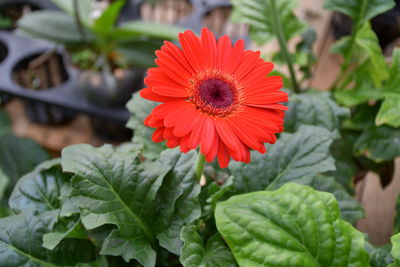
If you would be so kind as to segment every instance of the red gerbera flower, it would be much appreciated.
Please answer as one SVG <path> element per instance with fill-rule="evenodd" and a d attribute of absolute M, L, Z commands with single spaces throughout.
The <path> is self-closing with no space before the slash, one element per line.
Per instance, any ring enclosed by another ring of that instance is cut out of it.
<path fill-rule="evenodd" d="M 285 106 L 278 103 L 287 101 L 288 95 L 284 92 L 279 90 L 282 86 L 282 79 L 278 76 L 266 76 L 273 70 L 273 64 L 260 58 L 260 53 L 244 49 L 244 41 L 239 39 L 232 48 L 230 37 L 225 36 L 220 37 L 217 42 L 212 32 L 203 27 L 200 39 L 190 29 L 179 35 L 181 49 L 170 42 L 165 42 L 161 49 L 156 52 L 158 58 L 155 62 L 159 67 L 149 69 L 145 82 L 147 88 L 143 89 L 140 93 L 143 98 L 154 101 L 161 102 L 145 120 L 145 125 L 156 128 L 152 138 L 154 142 L 160 142 L 164 140 L 169 148 L 180 146 L 181 152 L 187 152 L 200 146 L 200 152 L 205 155 L 207 161 L 211 163 L 217 155 L 220 167 L 227 167 L 231 157 L 237 161 L 250 162 L 250 148 L 265 154 L 264 142 L 273 143 L 277 140 L 275 134 L 282 131 Z"/>

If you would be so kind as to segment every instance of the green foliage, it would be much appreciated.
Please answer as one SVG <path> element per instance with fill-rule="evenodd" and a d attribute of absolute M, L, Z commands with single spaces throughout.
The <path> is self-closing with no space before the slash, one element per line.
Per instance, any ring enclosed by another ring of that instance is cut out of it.
<path fill-rule="evenodd" d="M 145 119 L 158 104 L 158 103 L 144 99 L 138 94 L 140 93 L 135 93 L 132 98 L 127 104 L 127 109 L 131 112 L 131 116 L 127 124 L 127 127 L 132 129 L 134 133 L 132 142 L 143 145 L 143 155 L 147 158 L 153 159 L 158 157 L 159 153 L 166 147 L 163 143 L 156 143 L 152 142 L 151 137 L 154 131 L 154 129 L 145 126 L 144 121 Z"/>
<path fill-rule="evenodd" d="M 337 132 L 341 122 L 340 120 L 349 116 L 349 110 L 339 106 L 331 99 L 329 94 L 325 92 L 308 92 L 301 94 L 294 94 L 290 95 L 288 107 L 290 107 L 286 114 L 285 121 L 285 131 L 290 132 L 295 132 L 302 125 L 311 125 L 323 127 L 332 132 Z"/>
<path fill-rule="evenodd" d="M 111 229 L 101 244 L 101 254 L 106 255 L 122 256 L 127 261 L 135 259 L 145 266 L 154 266 L 156 261 L 157 239 L 159 244 L 172 252 L 179 253 L 181 243 L 178 236 L 182 226 L 191 223 L 200 216 L 198 204 L 196 199 L 200 189 L 194 178 L 194 165 L 196 153 L 181 154 L 178 150 L 170 150 L 161 154 L 158 162 L 145 163 L 141 164 L 135 153 L 129 150 L 119 151 L 107 146 L 99 148 L 94 148 L 87 145 L 78 145 L 67 148 L 63 151 L 62 164 L 63 170 L 75 174 L 72 180 L 72 199 L 75 205 L 81 209 L 81 216 L 82 222 L 86 229 L 94 229 L 107 224 L 114 224 L 118 229 Z"/>
<path fill-rule="evenodd" d="M 367 266 L 369 261 L 368 255 L 364 249 L 364 236 L 345 221 L 341 220 L 337 203 L 334 197 L 330 194 L 316 191 L 306 186 L 295 184 L 288 184 L 275 191 L 256 192 L 232 197 L 227 201 L 218 204 L 215 212 L 217 227 L 219 231 L 228 244 L 239 265 L 244 266 L 359 266 Z"/>
<path fill-rule="evenodd" d="M 396 129 L 388 126 L 381 126 L 379 127 L 373 127 L 369 128 L 362 133 L 359 137 L 354 145 L 354 151 L 356 155 L 362 155 L 376 162 L 381 162 L 391 160 L 399 156 L 400 156 L 400 129 Z"/>
<path fill-rule="evenodd" d="M 235 189 L 237 193 L 241 193 L 269 189 L 275 189 L 288 182 L 295 182 L 308 184 L 318 174 L 335 169 L 334 162 L 329 150 L 330 145 L 333 140 L 332 134 L 327 130 L 321 127 L 309 126 L 301 126 L 296 133 L 292 134 L 283 133 L 274 145 L 270 147 L 268 152 L 264 155 L 257 153 L 252 153 L 252 159 L 250 163 L 246 164 L 234 162 L 229 166 L 234 179 Z"/>
<path fill-rule="evenodd" d="M 391 255 L 392 255 L 394 259 L 394 263 L 393 263 L 387 267 L 396 267 L 400 266 L 400 233 L 398 233 L 391 237 L 391 241 L 392 245 Z"/>
<path fill-rule="evenodd" d="M 324 8 L 340 12 L 347 15 L 356 21 L 360 21 L 361 24 L 371 19 L 379 14 L 384 12 L 394 7 L 395 3 L 391 0 L 324 0 Z"/>
<path fill-rule="evenodd" d="M 180 259 L 181 262 L 184 267 L 193 267 L 197 266 L 212 267 L 232 267 L 236 266 L 235 261 L 231 253 L 224 243 L 219 234 L 217 234 L 210 238 L 204 246 L 201 236 L 197 232 L 195 226 L 187 226 L 182 229 L 181 234 L 181 238 L 184 242 Z"/>
<path fill-rule="evenodd" d="M 234 11 L 231 18 L 235 21 L 250 25 L 249 35 L 254 41 L 260 45 L 272 40 L 276 35 L 276 29 L 271 15 L 266 15 L 272 13 L 271 1 L 276 1 L 274 0 L 259 1 L 255 0 L 233 0 Z M 278 13 L 283 25 L 285 25 L 284 30 L 284 35 L 286 40 L 289 40 L 306 29 L 306 25 L 294 15 L 293 10 L 297 4 L 297 1 L 289 0 L 280 0 L 276 2 Z"/>

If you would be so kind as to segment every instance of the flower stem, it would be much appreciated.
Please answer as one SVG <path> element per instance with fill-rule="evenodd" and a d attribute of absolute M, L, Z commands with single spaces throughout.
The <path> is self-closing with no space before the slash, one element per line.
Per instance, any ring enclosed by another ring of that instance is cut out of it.
<path fill-rule="evenodd" d="M 290 74 L 292 84 L 293 88 L 296 93 L 300 93 L 300 89 L 297 81 L 296 78 L 294 69 L 292 59 L 288 51 L 287 45 L 287 41 L 284 35 L 282 24 L 280 20 L 276 6 L 276 4 L 275 0 L 270 0 L 271 7 L 272 11 L 272 17 L 275 30 L 281 50 L 287 64 Z"/>
<path fill-rule="evenodd" d="M 200 183 L 201 178 L 203 173 L 203 169 L 205 164 L 205 156 L 201 153 L 199 152 L 198 158 L 195 171 L 195 175 L 198 182 Z"/>

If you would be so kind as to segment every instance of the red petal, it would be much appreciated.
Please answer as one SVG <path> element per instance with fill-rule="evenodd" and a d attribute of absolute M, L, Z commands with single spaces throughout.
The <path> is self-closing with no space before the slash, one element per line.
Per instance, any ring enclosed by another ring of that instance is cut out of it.
<path fill-rule="evenodd" d="M 210 69 L 214 68 L 216 63 L 216 40 L 214 34 L 206 28 L 203 28 L 201 33 L 202 51 L 204 52 L 205 64 L 205 68 Z"/>
<path fill-rule="evenodd" d="M 188 60 L 193 69 L 197 71 L 204 69 L 205 63 L 204 65 L 203 57 L 204 57 L 199 38 L 192 32 L 192 31 L 188 30 L 183 33 L 179 34 L 179 39 L 183 49 L 183 52 L 185 56 Z"/>
<path fill-rule="evenodd" d="M 239 65 L 240 61 L 241 63 L 242 56 L 244 52 L 244 41 L 240 39 L 235 44 L 232 50 L 228 60 L 229 64 L 227 65 L 226 70 L 231 73 L 234 73 Z"/>
<path fill-rule="evenodd" d="M 152 136 L 152 141 L 157 143 L 160 142 L 164 141 L 163 135 L 165 128 L 166 127 L 159 127 L 161 128 L 157 128 L 154 132 Z"/>
<path fill-rule="evenodd" d="M 228 67 L 230 63 L 228 60 L 232 50 L 231 41 L 229 37 L 225 35 L 226 36 L 223 36 L 218 39 L 217 48 L 217 61 L 216 67 L 222 70 L 226 70 Z"/>
<path fill-rule="evenodd" d="M 191 73 L 194 74 L 195 72 L 194 70 L 185 56 L 182 50 L 172 43 L 168 41 L 165 41 L 164 44 L 165 45 L 161 47 L 161 50 L 164 51 L 172 56 L 181 64 Z"/>
<path fill-rule="evenodd" d="M 213 143 L 216 138 L 216 132 L 214 124 L 213 119 L 212 119 L 208 117 L 204 117 L 204 122 L 203 122 L 201 142 L 200 151 L 202 154 L 206 155 L 211 151 Z"/>
<path fill-rule="evenodd" d="M 150 88 L 145 88 L 140 91 L 140 96 L 144 98 L 145 99 L 157 102 L 165 102 L 173 100 L 177 100 L 176 99 L 175 97 L 171 97 L 163 96 L 157 94 L 153 92 L 152 91 Z"/>
<path fill-rule="evenodd" d="M 200 142 L 201 141 L 201 137 L 202 129 L 204 121 L 205 121 L 203 116 L 200 116 L 197 124 L 194 126 L 190 136 L 189 144 L 189 148 L 192 149 L 196 148 Z"/>
<path fill-rule="evenodd" d="M 217 154 L 219 147 L 220 139 L 217 134 L 213 140 L 213 143 L 211 147 L 211 149 L 206 155 L 206 161 L 208 162 L 212 162 L 215 158 Z"/>
<path fill-rule="evenodd" d="M 218 161 L 221 168 L 225 168 L 229 165 L 230 157 L 227 147 L 225 146 L 223 142 L 219 142 L 218 151 Z"/>
<path fill-rule="evenodd" d="M 220 136 L 221 140 L 226 144 L 226 146 L 233 150 L 237 150 L 241 142 L 240 141 L 226 121 L 226 119 L 221 119 L 217 118 L 219 119 L 215 119 L 215 126 L 219 136 Z"/>

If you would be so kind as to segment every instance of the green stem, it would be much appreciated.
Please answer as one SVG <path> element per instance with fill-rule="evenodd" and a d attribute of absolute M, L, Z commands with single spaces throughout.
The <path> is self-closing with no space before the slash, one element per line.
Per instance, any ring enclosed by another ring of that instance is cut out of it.
<path fill-rule="evenodd" d="M 356 40 L 357 35 L 363 23 L 363 19 L 362 19 L 365 15 L 366 10 L 368 3 L 369 0 L 363 0 L 361 4 L 361 8 L 357 19 L 353 24 L 349 47 L 348 51 L 344 56 L 344 63 L 342 64 L 340 72 L 331 87 L 331 90 L 334 90 L 338 88 L 343 88 L 343 86 L 340 86 L 345 79 L 348 74 L 352 59 L 352 56 L 354 52 Z"/>
<path fill-rule="evenodd" d="M 293 87 L 293 88 L 296 93 L 300 93 L 300 89 L 297 81 L 296 78 L 294 69 L 292 59 L 288 51 L 287 45 L 287 41 L 284 35 L 282 24 L 278 15 L 276 4 L 275 0 L 270 0 L 272 12 L 271 13 L 275 30 L 275 32 L 277 36 L 280 47 L 288 67 L 290 74 L 291 80 Z"/>
<path fill-rule="evenodd" d="M 196 166 L 195 173 L 196 178 L 199 183 L 200 181 L 203 173 L 203 169 L 205 164 L 205 156 L 199 152 L 199 154 Z"/>

